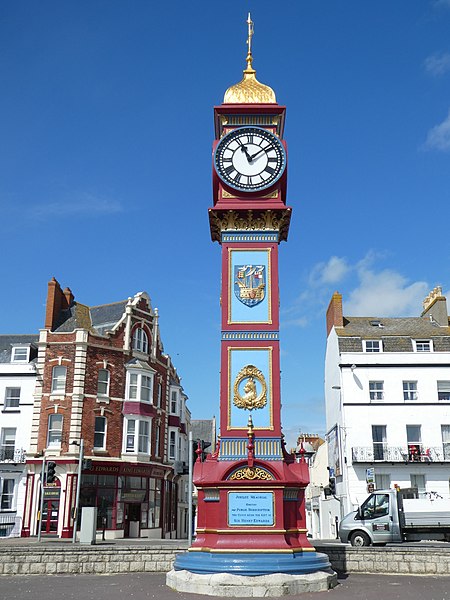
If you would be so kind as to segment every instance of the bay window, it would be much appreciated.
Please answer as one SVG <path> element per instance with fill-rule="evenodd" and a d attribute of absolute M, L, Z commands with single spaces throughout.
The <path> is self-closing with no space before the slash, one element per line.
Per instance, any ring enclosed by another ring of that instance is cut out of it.
<path fill-rule="evenodd" d="M 138 418 L 132 417 L 126 417 L 124 425 L 125 431 L 125 453 L 137 453 L 150 454 L 150 442 L 151 418 L 139 416 Z"/>

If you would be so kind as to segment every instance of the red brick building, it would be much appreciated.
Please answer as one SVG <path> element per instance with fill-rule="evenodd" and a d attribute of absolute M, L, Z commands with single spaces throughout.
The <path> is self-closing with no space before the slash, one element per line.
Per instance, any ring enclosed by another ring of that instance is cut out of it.
<path fill-rule="evenodd" d="M 182 477 L 174 472 L 173 460 L 184 461 L 184 456 L 169 457 L 169 424 L 175 433 L 177 447 L 187 449 L 186 438 L 190 417 L 180 380 L 169 356 L 164 353 L 159 332 L 157 309 L 153 309 L 148 295 L 143 291 L 125 301 L 91 307 L 76 302 L 70 289 L 63 290 L 54 278 L 48 284 L 45 325 L 41 331 L 38 346 L 37 376 L 22 536 L 34 535 L 38 532 L 42 504 L 41 534 L 72 537 L 76 504 L 78 467 L 82 467 L 78 506 L 96 506 L 98 510 L 98 527 L 104 529 L 107 537 L 170 537 L 180 533 L 180 509 L 177 505 L 178 485 Z M 41 472 L 43 461 L 55 463 L 56 480 L 43 486 L 43 503 L 41 495 Z M 171 410 L 175 400 L 179 413 L 176 417 Z M 81 509 L 76 517 L 79 527 Z"/>

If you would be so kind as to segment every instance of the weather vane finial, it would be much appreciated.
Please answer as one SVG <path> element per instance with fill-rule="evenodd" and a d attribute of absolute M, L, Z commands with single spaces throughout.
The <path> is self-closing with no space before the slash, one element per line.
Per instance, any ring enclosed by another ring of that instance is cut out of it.
<path fill-rule="evenodd" d="M 246 60 L 247 64 L 247 69 L 243 72 L 250 73 L 254 73 L 254 69 L 252 67 L 252 63 L 253 59 L 252 54 L 252 39 L 254 32 L 254 25 L 249 11 L 247 20 L 248 28 L 248 36 L 247 41 L 248 51 Z"/>

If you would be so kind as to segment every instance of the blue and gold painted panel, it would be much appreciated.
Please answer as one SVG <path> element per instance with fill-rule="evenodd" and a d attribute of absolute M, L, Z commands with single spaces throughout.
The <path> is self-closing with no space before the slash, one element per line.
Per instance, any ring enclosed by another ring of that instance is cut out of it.
<path fill-rule="evenodd" d="M 272 370 L 272 347 L 247 347 L 243 348 L 229 347 L 228 352 L 228 429 L 246 429 L 250 413 L 252 416 L 254 429 L 273 429 L 273 393 Z"/>
<path fill-rule="evenodd" d="M 270 248 L 264 249 L 243 249 L 229 248 L 228 275 L 228 324 L 240 324 L 245 323 L 272 324 L 271 303 L 271 297 Z"/>

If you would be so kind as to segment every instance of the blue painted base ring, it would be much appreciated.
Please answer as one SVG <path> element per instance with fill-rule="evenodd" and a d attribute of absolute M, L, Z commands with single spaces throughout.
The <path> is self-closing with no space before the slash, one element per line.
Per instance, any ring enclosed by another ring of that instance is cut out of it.
<path fill-rule="evenodd" d="M 285 573 L 295 575 L 312 573 L 332 569 L 327 554 L 314 552 L 286 553 L 252 553 L 251 551 L 242 553 L 203 552 L 185 552 L 177 555 L 173 567 L 175 571 L 184 570 L 198 574 L 227 573 L 246 576 L 258 576 L 276 573 Z"/>

